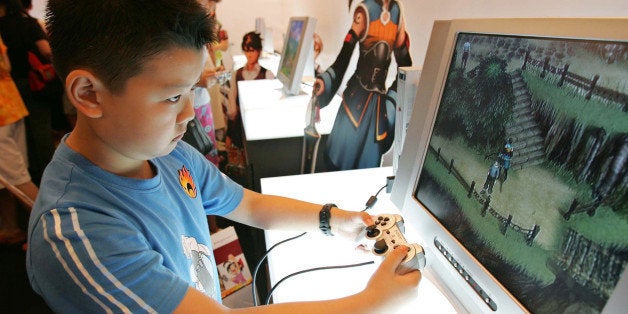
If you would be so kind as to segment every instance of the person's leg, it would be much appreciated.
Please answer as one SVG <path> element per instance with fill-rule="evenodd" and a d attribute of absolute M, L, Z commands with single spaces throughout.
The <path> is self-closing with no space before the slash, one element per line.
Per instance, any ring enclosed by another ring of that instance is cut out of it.
<path fill-rule="evenodd" d="M 5 185 L 16 188 L 23 192 L 26 196 L 32 200 L 36 198 L 38 192 L 38 188 L 32 181 L 27 169 L 26 147 L 24 125 L 24 121 L 21 120 L 6 126 L 0 127 L 0 157 L 0 174 Z M 0 242 L 7 244 L 14 244 L 24 241 L 25 237 L 24 231 L 20 229 L 16 210 L 18 204 L 17 199 L 10 190 L 3 185 L 0 185 L 0 230 Z M 29 206 L 24 207 L 30 212 L 30 204 L 23 203 Z"/>
<path fill-rule="evenodd" d="M 25 232 L 21 230 L 18 224 L 17 213 L 17 202 L 10 192 L 6 188 L 0 189 L 0 244 L 14 244 L 22 242 L 26 239 Z"/>
<path fill-rule="evenodd" d="M 29 170 L 32 177 L 32 181 L 38 185 L 46 165 L 50 162 L 55 149 L 53 140 L 51 122 L 51 104 L 34 97 L 30 91 L 27 80 L 16 80 L 15 82 L 26 106 L 30 114 L 25 118 L 26 134 L 28 149 Z"/>
<path fill-rule="evenodd" d="M 17 204 L 15 199 L 9 191 L 5 188 L 0 190 L 0 230 L 5 231 L 14 230 L 19 228 L 17 224 L 17 216 L 16 212 Z"/>

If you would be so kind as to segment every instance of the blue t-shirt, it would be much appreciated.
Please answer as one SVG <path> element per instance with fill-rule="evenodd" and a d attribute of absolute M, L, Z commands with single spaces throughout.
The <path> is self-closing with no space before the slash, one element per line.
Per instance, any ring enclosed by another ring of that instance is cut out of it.
<path fill-rule="evenodd" d="M 190 285 L 221 302 L 220 289 L 206 215 L 224 215 L 230 213 L 242 200 L 243 188 L 229 179 L 189 145 L 181 141 L 170 154 L 149 161 L 158 175 L 150 179 L 142 180 L 117 176 L 100 168 L 70 148 L 62 141 L 44 174 L 38 197 L 30 217 L 27 259 L 27 268 L 32 288 L 42 296 L 53 310 L 61 312 L 172 312 L 181 301 Z"/>

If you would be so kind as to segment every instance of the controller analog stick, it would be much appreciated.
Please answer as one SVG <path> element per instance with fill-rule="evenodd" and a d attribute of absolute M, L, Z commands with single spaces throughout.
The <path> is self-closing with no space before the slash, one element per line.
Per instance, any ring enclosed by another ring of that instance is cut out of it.
<path fill-rule="evenodd" d="M 374 252 L 378 254 L 384 254 L 388 249 L 388 247 L 385 240 L 383 239 L 379 239 L 381 240 L 376 241 L 373 248 Z"/>
<path fill-rule="evenodd" d="M 367 236 L 371 238 L 375 238 L 376 237 L 380 234 L 380 230 L 375 227 L 377 226 L 373 225 L 366 228 L 367 230 Z"/>

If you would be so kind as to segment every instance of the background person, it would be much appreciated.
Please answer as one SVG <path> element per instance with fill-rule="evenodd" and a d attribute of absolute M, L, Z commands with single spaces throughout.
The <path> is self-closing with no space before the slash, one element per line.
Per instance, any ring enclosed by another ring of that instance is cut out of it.
<path fill-rule="evenodd" d="M 37 195 L 38 189 L 31 179 L 28 169 L 27 149 L 24 120 L 28 113 L 17 88 L 10 75 L 11 66 L 6 47 L 0 36 L 0 176 L 25 194 L 29 198 L 34 201 Z M 25 242 L 26 236 L 19 223 L 17 210 L 18 204 L 16 199 L 8 189 L 0 183 L 0 244 L 19 244 Z M 23 206 L 29 213 L 31 207 Z"/>

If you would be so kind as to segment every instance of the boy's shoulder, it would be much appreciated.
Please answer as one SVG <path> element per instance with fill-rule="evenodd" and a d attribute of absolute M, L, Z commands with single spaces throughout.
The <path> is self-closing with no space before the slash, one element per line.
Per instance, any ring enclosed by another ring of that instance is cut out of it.
<path fill-rule="evenodd" d="M 56 190 L 52 193 L 60 193 L 59 189 L 65 189 L 69 184 L 83 186 L 82 182 L 87 182 L 100 183 L 97 185 L 125 186 L 139 184 L 138 180 L 118 176 L 105 170 L 94 164 L 85 157 L 72 149 L 62 141 L 55 153 L 52 160 L 47 167 L 42 182 L 42 189 L 44 193 L 46 189 Z M 179 141 L 173 151 L 166 155 L 156 158 L 150 161 L 159 169 L 164 169 L 174 165 L 179 166 L 183 165 L 195 168 L 203 165 L 203 161 L 196 155 L 199 155 L 193 147 L 183 141 Z M 82 187 L 81 190 L 93 190 L 97 188 L 93 185 Z M 141 186 L 148 186 L 151 180 L 142 180 Z"/>

